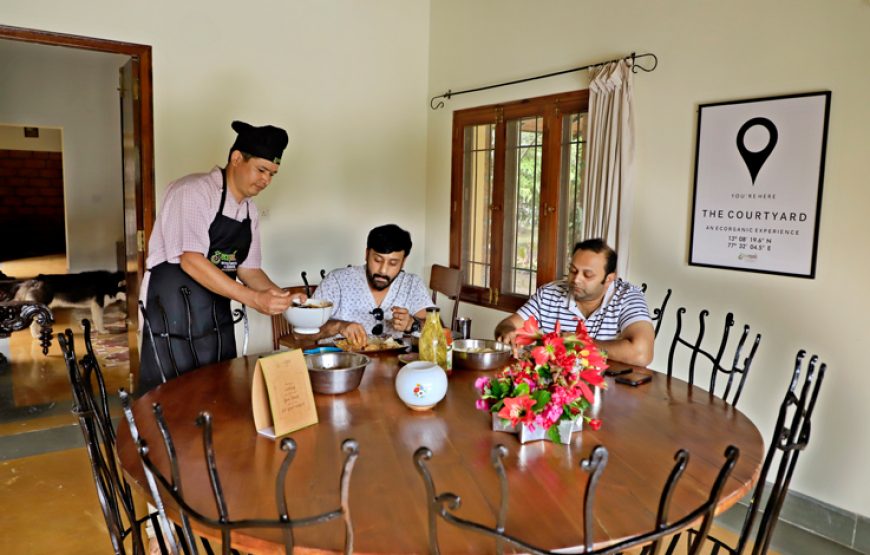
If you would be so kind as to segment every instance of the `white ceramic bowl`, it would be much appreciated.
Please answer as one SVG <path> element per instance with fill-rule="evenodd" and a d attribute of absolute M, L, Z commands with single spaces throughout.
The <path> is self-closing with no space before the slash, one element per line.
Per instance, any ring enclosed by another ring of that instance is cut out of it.
<path fill-rule="evenodd" d="M 399 397 L 409 408 L 420 411 L 429 410 L 445 397 L 447 390 L 447 377 L 445 371 L 439 366 L 429 361 L 416 361 L 406 364 L 396 375 L 395 386 Z"/>
<path fill-rule="evenodd" d="M 332 313 L 333 307 L 332 303 L 328 301 L 322 301 L 310 300 L 298 306 L 294 305 L 284 311 L 284 317 L 292 325 L 294 333 L 305 334 L 314 334 L 319 332 L 320 327 L 328 321 Z"/>

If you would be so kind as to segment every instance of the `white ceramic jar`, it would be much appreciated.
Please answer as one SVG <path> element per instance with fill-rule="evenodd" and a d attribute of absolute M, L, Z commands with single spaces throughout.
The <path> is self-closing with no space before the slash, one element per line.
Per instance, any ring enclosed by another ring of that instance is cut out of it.
<path fill-rule="evenodd" d="M 445 397 L 447 390 L 447 377 L 444 369 L 430 361 L 414 361 L 402 367 L 396 375 L 395 386 L 399 397 L 409 408 L 420 411 L 429 410 Z"/>

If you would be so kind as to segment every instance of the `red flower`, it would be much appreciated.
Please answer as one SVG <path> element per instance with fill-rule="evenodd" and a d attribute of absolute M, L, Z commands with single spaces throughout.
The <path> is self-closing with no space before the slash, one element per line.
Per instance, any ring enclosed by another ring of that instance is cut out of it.
<path fill-rule="evenodd" d="M 604 383 L 604 379 L 602 375 L 596 370 L 583 370 L 580 374 L 581 379 L 585 381 L 594 386 L 600 386 Z"/>
<path fill-rule="evenodd" d="M 602 424 L 601 420 L 599 419 L 590 419 L 588 423 L 590 427 L 593 431 L 597 431 L 601 428 Z"/>
<path fill-rule="evenodd" d="M 522 327 L 518 331 L 515 340 L 516 345 L 523 346 L 533 344 L 541 335 L 537 321 L 534 316 L 530 316 L 524 323 Z"/>
<path fill-rule="evenodd" d="M 531 353 L 537 365 L 545 365 L 551 358 L 556 359 L 564 355 L 566 351 L 563 338 L 554 333 L 543 335 L 543 345 L 534 348 Z"/>
<path fill-rule="evenodd" d="M 503 407 L 498 413 L 499 417 L 510 420 L 511 425 L 515 426 L 520 422 L 529 421 L 533 419 L 534 415 L 531 408 L 535 405 L 535 401 L 525 394 L 515 398 L 505 398 Z"/>

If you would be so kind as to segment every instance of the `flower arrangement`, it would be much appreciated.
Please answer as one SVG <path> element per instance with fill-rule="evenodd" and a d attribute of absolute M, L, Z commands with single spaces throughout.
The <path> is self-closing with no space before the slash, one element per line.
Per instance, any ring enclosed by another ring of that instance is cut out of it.
<path fill-rule="evenodd" d="M 518 347 L 531 347 L 523 350 L 517 360 L 497 373 L 494 377 L 481 377 L 474 383 L 481 396 L 476 402 L 476 408 L 496 415 L 513 426 L 524 424 L 533 430 L 538 426 L 544 429 L 548 438 L 555 442 L 561 442 L 557 423 L 567 420 L 575 421 L 579 418 L 585 419 L 593 430 L 600 429 L 601 421 L 584 415 L 594 400 L 594 387 L 606 388 L 602 373 L 607 368 L 606 359 L 589 336 L 584 323 L 580 320 L 574 334 L 561 335 L 558 323 L 554 332 L 543 334 L 535 318 L 531 316 L 518 331 L 515 341 Z"/>

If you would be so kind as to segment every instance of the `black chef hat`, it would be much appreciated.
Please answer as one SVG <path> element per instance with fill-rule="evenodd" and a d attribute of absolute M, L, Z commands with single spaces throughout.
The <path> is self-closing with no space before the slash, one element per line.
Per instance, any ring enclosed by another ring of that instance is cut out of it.
<path fill-rule="evenodd" d="M 281 156 L 289 141 L 288 135 L 285 130 L 269 125 L 260 127 L 256 127 L 241 121 L 233 121 L 231 126 L 238 134 L 236 139 L 230 151 L 237 150 L 244 152 L 253 156 L 266 159 L 276 164 L 280 164 Z"/>

